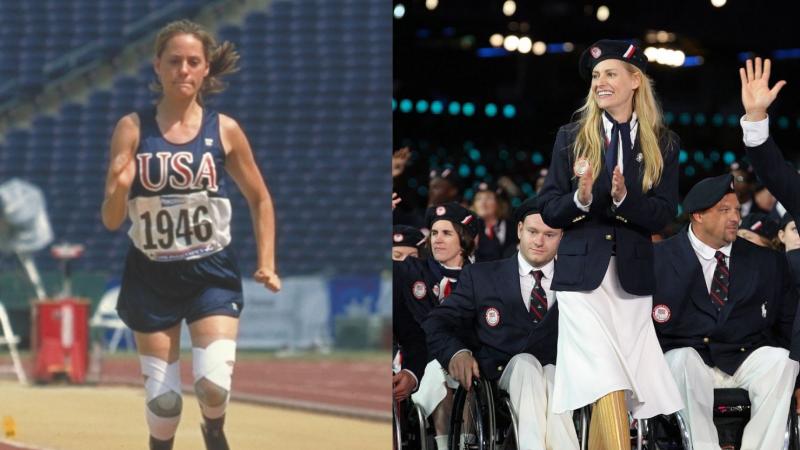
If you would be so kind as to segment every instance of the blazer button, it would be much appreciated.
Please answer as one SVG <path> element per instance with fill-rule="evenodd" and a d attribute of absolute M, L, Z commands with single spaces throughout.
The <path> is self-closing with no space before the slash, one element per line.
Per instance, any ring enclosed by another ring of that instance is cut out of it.
<path fill-rule="evenodd" d="M 708 337 L 704 337 L 703 339 L 703 343 L 706 344 L 707 344 L 711 341 L 710 340 Z"/>
<path fill-rule="evenodd" d="M 497 371 L 500 372 L 502 372 L 504 368 L 505 367 L 501 365 L 497 367 Z"/>
<path fill-rule="evenodd" d="M 611 234 L 607 234 L 606 236 L 605 234 L 605 239 L 609 241 L 613 240 L 613 236 Z"/>

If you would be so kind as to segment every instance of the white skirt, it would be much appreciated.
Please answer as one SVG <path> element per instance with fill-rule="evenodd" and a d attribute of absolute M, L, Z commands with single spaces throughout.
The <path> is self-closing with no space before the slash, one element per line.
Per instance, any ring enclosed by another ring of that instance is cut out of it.
<path fill-rule="evenodd" d="M 609 393 L 620 390 L 625 391 L 626 403 L 634 418 L 648 418 L 660 414 L 671 414 L 683 408 L 680 395 L 657 339 L 651 318 L 652 296 L 637 296 L 626 293 L 620 285 L 616 267 L 616 258 L 612 257 L 601 285 L 592 292 L 556 292 L 559 311 L 558 349 L 552 404 L 553 411 L 558 414 L 576 410 L 595 401 Z"/>

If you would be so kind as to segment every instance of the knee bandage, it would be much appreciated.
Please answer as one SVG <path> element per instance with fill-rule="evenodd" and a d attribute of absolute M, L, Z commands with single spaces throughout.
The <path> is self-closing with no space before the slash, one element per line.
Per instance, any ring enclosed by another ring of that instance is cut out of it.
<path fill-rule="evenodd" d="M 141 355 L 140 360 L 142 373 L 146 378 L 145 384 L 146 398 L 146 417 L 150 433 L 155 438 L 161 440 L 167 440 L 173 437 L 178 426 L 182 409 L 180 374 L 179 362 L 169 364 L 163 360 L 154 357 Z"/>
<path fill-rule="evenodd" d="M 224 413 L 229 399 L 233 369 L 235 358 L 236 342 L 232 340 L 222 339 L 213 342 L 205 348 L 193 348 L 193 365 L 194 387 L 205 418 L 214 419 L 221 417 Z"/>

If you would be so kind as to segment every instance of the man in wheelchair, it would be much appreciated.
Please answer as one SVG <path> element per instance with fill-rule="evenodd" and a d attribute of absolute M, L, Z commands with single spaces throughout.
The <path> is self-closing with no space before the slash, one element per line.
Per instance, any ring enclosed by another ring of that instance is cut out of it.
<path fill-rule="evenodd" d="M 788 357 L 793 323 L 797 306 L 797 294 L 793 288 L 786 261 L 779 253 L 736 238 L 740 217 L 740 206 L 733 188 L 731 174 L 700 180 L 684 198 L 684 207 L 690 218 L 690 225 L 679 233 L 655 246 L 656 289 L 653 299 L 653 318 L 658 336 L 670 369 L 678 385 L 685 407 L 678 413 L 687 425 L 694 450 L 719 450 L 720 446 L 713 418 L 714 388 L 741 388 L 748 391 L 751 404 L 751 416 L 742 436 L 741 449 L 773 450 L 782 448 L 787 415 L 798 372 L 798 363 Z"/>
<path fill-rule="evenodd" d="M 535 199 L 528 199 L 515 212 L 520 251 L 511 258 L 467 266 L 463 269 L 457 286 L 441 305 L 433 310 L 423 324 L 426 333 L 429 351 L 465 389 L 470 390 L 474 376 L 498 382 L 498 387 L 509 394 L 513 411 L 518 419 L 518 449 L 544 449 L 561 450 L 578 449 L 578 442 L 571 414 L 553 415 L 548 407 L 548 399 L 552 392 L 555 369 L 558 313 L 553 292 L 549 290 L 554 268 L 553 260 L 563 231 L 548 227 L 542 220 Z M 460 337 L 467 328 L 477 333 L 479 344 L 474 354 Z"/>

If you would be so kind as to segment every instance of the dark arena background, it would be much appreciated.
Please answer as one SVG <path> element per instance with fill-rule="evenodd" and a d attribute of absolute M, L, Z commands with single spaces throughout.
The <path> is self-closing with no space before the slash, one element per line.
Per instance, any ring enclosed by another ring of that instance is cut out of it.
<path fill-rule="evenodd" d="M 500 182 L 513 206 L 534 193 L 541 169 L 548 167 L 557 128 L 569 121 L 588 93 L 588 83 L 581 79 L 577 70 L 579 54 L 595 41 L 605 38 L 637 41 L 648 50 L 648 71 L 662 104 L 665 121 L 681 138 L 680 169 L 680 191 L 682 197 L 698 179 L 725 172 L 736 162 L 747 168 L 739 119 L 742 114 L 738 70 L 747 58 L 758 56 L 773 59 L 771 83 L 783 79 L 789 81 L 770 110 L 770 130 L 785 153 L 797 161 L 799 156 L 800 118 L 797 107 L 800 96 L 800 36 L 796 31 L 797 5 L 791 2 L 723 1 L 503 1 L 394 0 L 394 83 L 393 88 L 394 150 L 408 146 L 413 153 L 404 174 L 394 180 L 394 189 L 402 196 L 401 212 L 425 207 L 429 171 L 451 168 L 459 174 L 464 200 L 470 201 L 479 182 Z"/>
<path fill-rule="evenodd" d="M 0 448 L 97 449 L 144 448 L 147 441 L 141 373 L 129 331 L 115 319 L 114 305 L 128 243 L 127 223 L 115 233 L 102 226 L 100 215 L 111 134 L 119 117 L 153 104 L 156 97 L 147 87 L 156 78 L 152 67 L 154 36 L 163 25 L 184 17 L 204 25 L 221 40 L 234 42 L 241 56 L 239 72 L 225 79 L 230 85 L 224 93 L 206 98 L 207 105 L 236 119 L 246 133 L 273 198 L 277 216 L 277 262 L 284 289 L 275 295 L 251 280 L 257 259 L 251 219 L 244 197 L 233 187 L 230 196 L 234 213 L 231 234 L 244 279 L 245 298 L 229 419 L 229 439 L 233 448 L 318 448 L 322 441 L 330 448 L 389 448 L 390 251 L 388 244 L 390 179 L 385 148 L 390 147 L 391 4 L 369 0 L 38 0 L 27 2 L 5 1 L 0 2 L 0 304 L 9 320 L 0 327 L 0 419 L 3 423 Z M 37 323 L 30 305 L 39 295 L 22 263 L 37 269 L 47 301 L 66 296 L 90 301 L 87 318 L 69 324 L 90 333 L 73 337 L 89 359 L 85 382 L 69 384 L 76 360 L 68 361 L 43 383 L 35 377 Z M 184 331 L 183 379 L 187 397 L 175 449 L 201 448 L 200 417 L 193 398 L 188 334 Z M 59 244 L 78 244 L 84 249 L 74 260 L 55 259 L 52 247 Z M 15 341 L 23 370 L 16 370 L 6 340 Z"/>

